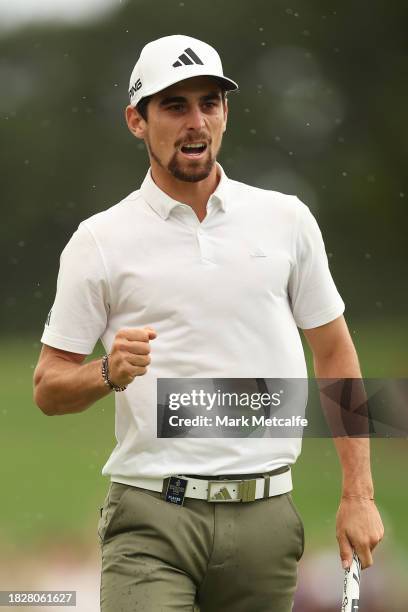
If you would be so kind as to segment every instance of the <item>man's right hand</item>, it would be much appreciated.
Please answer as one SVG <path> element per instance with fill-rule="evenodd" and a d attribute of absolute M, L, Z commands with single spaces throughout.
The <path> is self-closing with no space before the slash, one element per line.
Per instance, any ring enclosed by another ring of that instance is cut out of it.
<path fill-rule="evenodd" d="M 125 328 L 118 331 L 115 337 L 111 350 L 108 362 L 109 378 L 116 386 L 125 386 L 131 383 L 136 376 L 141 376 L 145 374 L 148 366 L 151 362 L 149 341 L 156 338 L 157 334 L 152 328 L 148 327 L 142 328 Z"/>

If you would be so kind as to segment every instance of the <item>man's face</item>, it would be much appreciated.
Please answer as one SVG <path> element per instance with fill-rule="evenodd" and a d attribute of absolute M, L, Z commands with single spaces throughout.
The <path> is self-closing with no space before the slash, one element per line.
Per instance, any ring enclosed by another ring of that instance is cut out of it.
<path fill-rule="evenodd" d="M 195 77 L 178 83 L 152 96 L 147 109 L 147 122 L 142 119 L 138 123 L 139 133 L 133 132 L 139 137 L 144 139 L 151 159 L 177 179 L 189 182 L 198 182 L 208 177 L 213 167 L 221 146 L 223 134 L 226 128 L 227 112 L 227 103 L 222 101 L 221 88 L 212 77 Z"/>

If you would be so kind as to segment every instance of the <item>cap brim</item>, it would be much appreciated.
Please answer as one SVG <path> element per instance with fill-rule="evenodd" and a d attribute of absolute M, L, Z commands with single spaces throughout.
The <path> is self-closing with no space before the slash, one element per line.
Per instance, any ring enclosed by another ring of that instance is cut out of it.
<path fill-rule="evenodd" d="M 155 88 L 150 88 L 150 90 L 144 92 L 143 96 L 130 104 L 135 107 L 142 99 L 155 94 L 166 89 L 172 85 L 182 81 L 203 76 L 211 77 L 218 81 L 221 87 L 226 91 L 234 91 L 239 89 L 238 84 L 233 80 L 226 77 L 212 74 L 201 74 L 197 74 L 186 77 L 179 79 L 173 79 L 163 85 L 163 84 Z"/>
<path fill-rule="evenodd" d="M 226 91 L 234 91 L 238 89 L 239 88 L 238 84 L 234 81 L 226 77 L 221 77 L 215 76 L 214 78 L 220 82 L 220 83 Z M 209 76 L 214 76 L 212 75 L 206 75 Z"/>

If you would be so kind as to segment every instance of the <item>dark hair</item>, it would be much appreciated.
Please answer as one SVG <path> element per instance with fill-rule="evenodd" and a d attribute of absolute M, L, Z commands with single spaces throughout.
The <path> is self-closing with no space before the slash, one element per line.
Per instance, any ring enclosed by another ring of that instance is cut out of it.
<path fill-rule="evenodd" d="M 148 104 L 152 97 L 153 96 L 147 96 L 143 98 L 142 98 L 136 106 L 136 108 L 139 113 L 146 122 L 147 120 L 147 108 Z"/>
<path fill-rule="evenodd" d="M 152 97 L 152 95 L 142 98 L 140 101 L 136 106 L 136 108 L 139 113 L 146 122 L 147 120 L 147 108 L 150 101 Z M 222 87 L 221 92 L 222 101 L 225 102 L 227 92 L 228 91 L 223 88 Z"/>

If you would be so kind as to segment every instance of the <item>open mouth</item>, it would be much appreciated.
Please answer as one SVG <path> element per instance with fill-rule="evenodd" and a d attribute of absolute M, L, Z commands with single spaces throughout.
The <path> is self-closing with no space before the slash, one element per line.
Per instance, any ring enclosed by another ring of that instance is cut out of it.
<path fill-rule="evenodd" d="M 207 148 L 207 144 L 203 142 L 193 143 L 186 144 L 180 147 L 180 151 L 186 156 L 190 158 L 197 158 L 203 155 Z"/>

